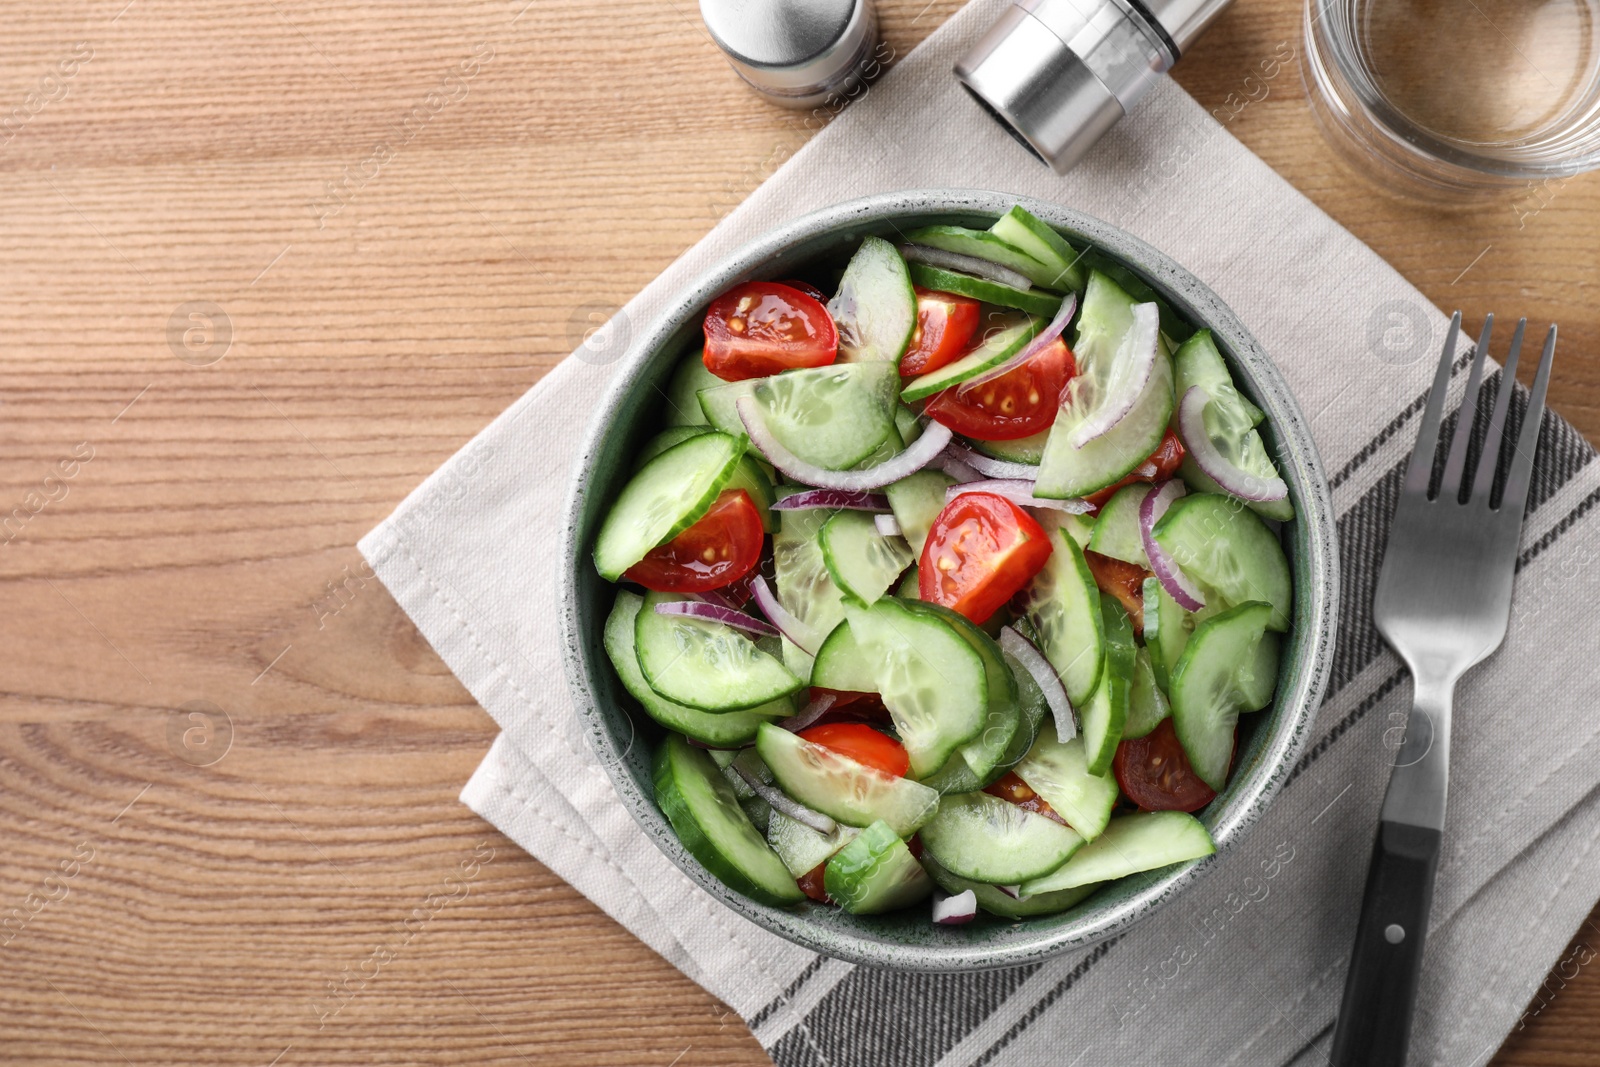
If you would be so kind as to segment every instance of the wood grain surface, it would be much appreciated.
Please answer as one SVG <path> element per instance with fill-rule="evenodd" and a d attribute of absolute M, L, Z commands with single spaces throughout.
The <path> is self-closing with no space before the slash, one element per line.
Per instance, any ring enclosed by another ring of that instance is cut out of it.
<path fill-rule="evenodd" d="M 747 194 L 809 134 L 799 118 L 756 100 L 721 61 L 686 0 L 479 0 L 453 5 L 217 0 L 8 0 L 0 6 L 0 516 L 0 648 L 0 1060 L 8 1064 L 762 1064 L 766 1058 L 739 1020 L 455 800 L 495 729 L 361 564 L 353 546 L 396 502 Z M 1178 78 L 1240 138 L 1443 306 L 1562 321 L 1553 405 L 1594 439 L 1600 435 L 1600 315 L 1591 290 L 1600 256 L 1600 186 L 1590 177 L 1520 194 L 1519 202 L 1448 215 L 1392 202 L 1336 162 L 1306 110 L 1297 57 L 1263 81 L 1261 61 L 1301 50 L 1296 0 L 1240 0 L 1182 64 Z M 1599 1064 L 1600 976 L 1554 979 L 1495 1064 Z M 955 0 L 885 0 L 886 39 L 901 56 L 957 7 Z M 1360 349 L 1365 323 L 1327 341 L 1331 361 Z"/>

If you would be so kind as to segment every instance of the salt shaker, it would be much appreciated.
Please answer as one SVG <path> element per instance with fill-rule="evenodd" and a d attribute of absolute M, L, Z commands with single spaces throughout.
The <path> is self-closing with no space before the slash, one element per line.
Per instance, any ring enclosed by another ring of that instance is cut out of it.
<path fill-rule="evenodd" d="M 776 104 L 799 109 L 811 108 L 849 94 L 864 78 L 877 37 L 877 22 L 872 0 L 701 0 L 701 12 L 707 29 L 736 72 L 754 88 Z"/>

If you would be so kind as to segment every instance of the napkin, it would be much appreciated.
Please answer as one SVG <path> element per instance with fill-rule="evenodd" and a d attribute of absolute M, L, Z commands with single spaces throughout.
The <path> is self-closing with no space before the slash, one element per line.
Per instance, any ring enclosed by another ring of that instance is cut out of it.
<path fill-rule="evenodd" d="M 1338 1001 L 1379 804 L 1409 700 L 1410 680 L 1370 621 L 1376 566 L 1446 321 L 1413 287 L 1243 148 L 1177 86 L 1166 80 L 1066 178 L 1050 174 L 980 113 L 949 74 L 954 61 L 1002 10 L 1006 0 L 974 0 L 867 92 L 608 323 L 427 480 L 360 544 L 363 553 L 414 623 L 503 730 L 461 798 L 742 1017 L 780 1067 L 925 1065 L 1320 1062 Z M 564 684 L 555 563 L 529 547 L 554 541 L 579 439 L 629 340 L 696 276 L 748 239 L 807 211 L 862 194 L 912 187 L 982 187 L 1049 199 L 1118 224 L 1174 257 L 1219 293 L 1274 357 L 1306 414 L 1331 480 L 1343 570 L 1339 642 L 1330 691 L 1293 777 L 1247 837 L 1216 859 L 1204 880 L 1123 935 L 1040 964 L 965 975 L 900 974 L 826 959 L 769 934 L 720 905 L 667 862 L 631 820 L 586 744 Z M 1600 684 L 1589 662 L 1596 646 L 1599 472 L 1591 446 L 1553 415 L 1544 425 L 1507 642 L 1458 689 L 1452 792 L 1413 1046 L 1413 1063 L 1484 1063 L 1519 1018 L 1600 893 L 1600 865 L 1588 858 L 1600 828 Z M 1463 342 L 1452 394 L 1463 391 L 1467 353 Z"/>

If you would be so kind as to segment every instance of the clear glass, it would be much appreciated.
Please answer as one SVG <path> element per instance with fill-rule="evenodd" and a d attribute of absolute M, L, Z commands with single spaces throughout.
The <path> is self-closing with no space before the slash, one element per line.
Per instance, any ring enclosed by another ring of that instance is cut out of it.
<path fill-rule="evenodd" d="M 1307 0 L 1305 75 L 1313 108 L 1330 139 L 1358 168 L 1395 192 L 1437 200 L 1471 200 L 1522 190 L 1529 184 L 1600 168 L 1600 0 Z"/>

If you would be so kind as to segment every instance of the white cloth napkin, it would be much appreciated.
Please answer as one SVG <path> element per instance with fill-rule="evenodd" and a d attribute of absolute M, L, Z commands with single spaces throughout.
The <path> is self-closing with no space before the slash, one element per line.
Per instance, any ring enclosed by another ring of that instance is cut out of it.
<path fill-rule="evenodd" d="M 421 486 L 360 545 L 380 577 L 434 647 L 505 731 L 462 794 L 464 800 L 744 1018 L 780 1067 L 1023 1064 L 1272 1064 L 1318 1062 L 1337 1004 L 1392 741 L 1409 703 L 1409 681 L 1369 620 L 1376 563 L 1445 320 L 1402 278 L 1246 151 L 1178 87 L 1166 81 L 1066 179 L 1044 170 L 974 107 L 949 74 L 953 61 L 1000 12 L 1005 0 L 973 0 L 614 317 L 598 343 L 562 363 Z M 1298 773 L 1258 825 L 1194 889 L 1122 937 L 1041 965 L 959 976 L 905 975 L 845 965 L 786 943 L 724 909 L 668 863 L 635 826 L 587 747 L 565 691 L 552 545 L 578 441 L 621 350 L 680 288 L 746 239 L 809 210 L 870 192 L 913 187 L 982 187 L 1050 199 L 1118 224 L 1171 255 L 1219 292 L 1275 358 L 1308 416 L 1332 482 L 1345 580 L 1334 684 Z M 1594 670 L 1600 529 L 1588 513 L 1600 499 L 1600 463 L 1572 427 L 1552 417 L 1545 426 L 1509 636 L 1501 652 L 1467 678 L 1458 695 L 1451 801 L 1413 1050 L 1413 1063 L 1485 1063 L 1600 893 L 1600 865 L 1587 859 L 1600 829 L 1600 686 Z"/>

